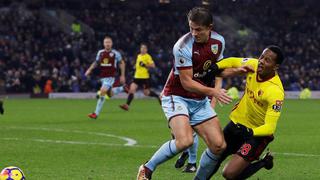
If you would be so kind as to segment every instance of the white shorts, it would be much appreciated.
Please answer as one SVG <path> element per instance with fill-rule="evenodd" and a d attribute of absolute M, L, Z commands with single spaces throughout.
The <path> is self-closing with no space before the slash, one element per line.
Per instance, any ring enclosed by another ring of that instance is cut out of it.
<path fill-rule="evenodd" d="M 211 106 L 208 98 L 202 99 L 204 100 L 198 100 L 186 98 L 179 96 L 172 95 L 170 96 L 162 96 L 162 108 L 168 121 L 169 121 L 174 117 L 179 115 L 183 115 L 189 117 L 189 121 L 191 126 L 194 126 L 201 123 L 211 119 L 218 115 L 216 113 L 214 110 Z"/>

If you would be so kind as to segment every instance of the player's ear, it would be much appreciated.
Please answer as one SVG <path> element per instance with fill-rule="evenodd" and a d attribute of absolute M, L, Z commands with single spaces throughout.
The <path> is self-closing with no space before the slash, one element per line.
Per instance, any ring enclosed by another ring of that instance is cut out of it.
<path fill-rule="evenodd" d="M 207 27 L 211 30 L 213 30 L 213 24 L 212 23 Z"/>

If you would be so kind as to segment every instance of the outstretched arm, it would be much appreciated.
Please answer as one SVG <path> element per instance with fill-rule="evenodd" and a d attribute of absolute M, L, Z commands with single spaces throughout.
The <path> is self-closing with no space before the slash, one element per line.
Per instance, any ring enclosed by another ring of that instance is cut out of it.
<path fill-rule="evenodd" d="M 91 73 L 93 69 L 97 66 L 97 62 L 96 61 L 92 63 L 85 73 L 85 77 L 86 75 L 88 77 Z"/>
<path fill-rule="evenodd" d="M 215 86 L 213 86 L 217 89 L 221 89 L 222 87 L 222 80 L 224 80 L 220 77 L 215 77 Z M 211 107 L 214 108 L 215 108 L 217 101 L 218 100 L 214 97 L 212 97 L 211 102 Z"/>
<path fill-rule="evenodd" d="M 247 75 L 245 74 L 252 72 L 250 73 L 254 72 L 254 70 L 251 66 L 247 65 L 243 65 L 243 66 L 236 68 L 227 68 L 222 71 L 220 75 L 222 77 L 231 77 L 238 76 Z"/>

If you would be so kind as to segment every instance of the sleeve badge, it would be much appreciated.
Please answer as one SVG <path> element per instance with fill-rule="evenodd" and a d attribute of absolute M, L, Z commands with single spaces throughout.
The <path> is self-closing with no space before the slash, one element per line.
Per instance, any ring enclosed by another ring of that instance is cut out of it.
<path fill-rule="evenodd" d="M 276 100 L 276 102 L 272 107 L 273 110 L 277 112 L 280 112 L 282 108 L 283 101 L 281 100 Z"/>

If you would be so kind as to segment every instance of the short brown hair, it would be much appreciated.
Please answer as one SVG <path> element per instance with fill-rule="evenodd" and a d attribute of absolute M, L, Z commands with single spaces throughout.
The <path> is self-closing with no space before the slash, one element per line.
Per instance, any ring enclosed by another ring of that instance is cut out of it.
<path fill-rule="evenodd" d="M 190 21 L 191 21 L 199 25 L 206 26 L 210 26 L 213 22 L 213 18 L 210 12 L 207 8 L 201 7 L 194 7 L 194 8 L 190 10 L 187 16 L 189 22 Z"/>

